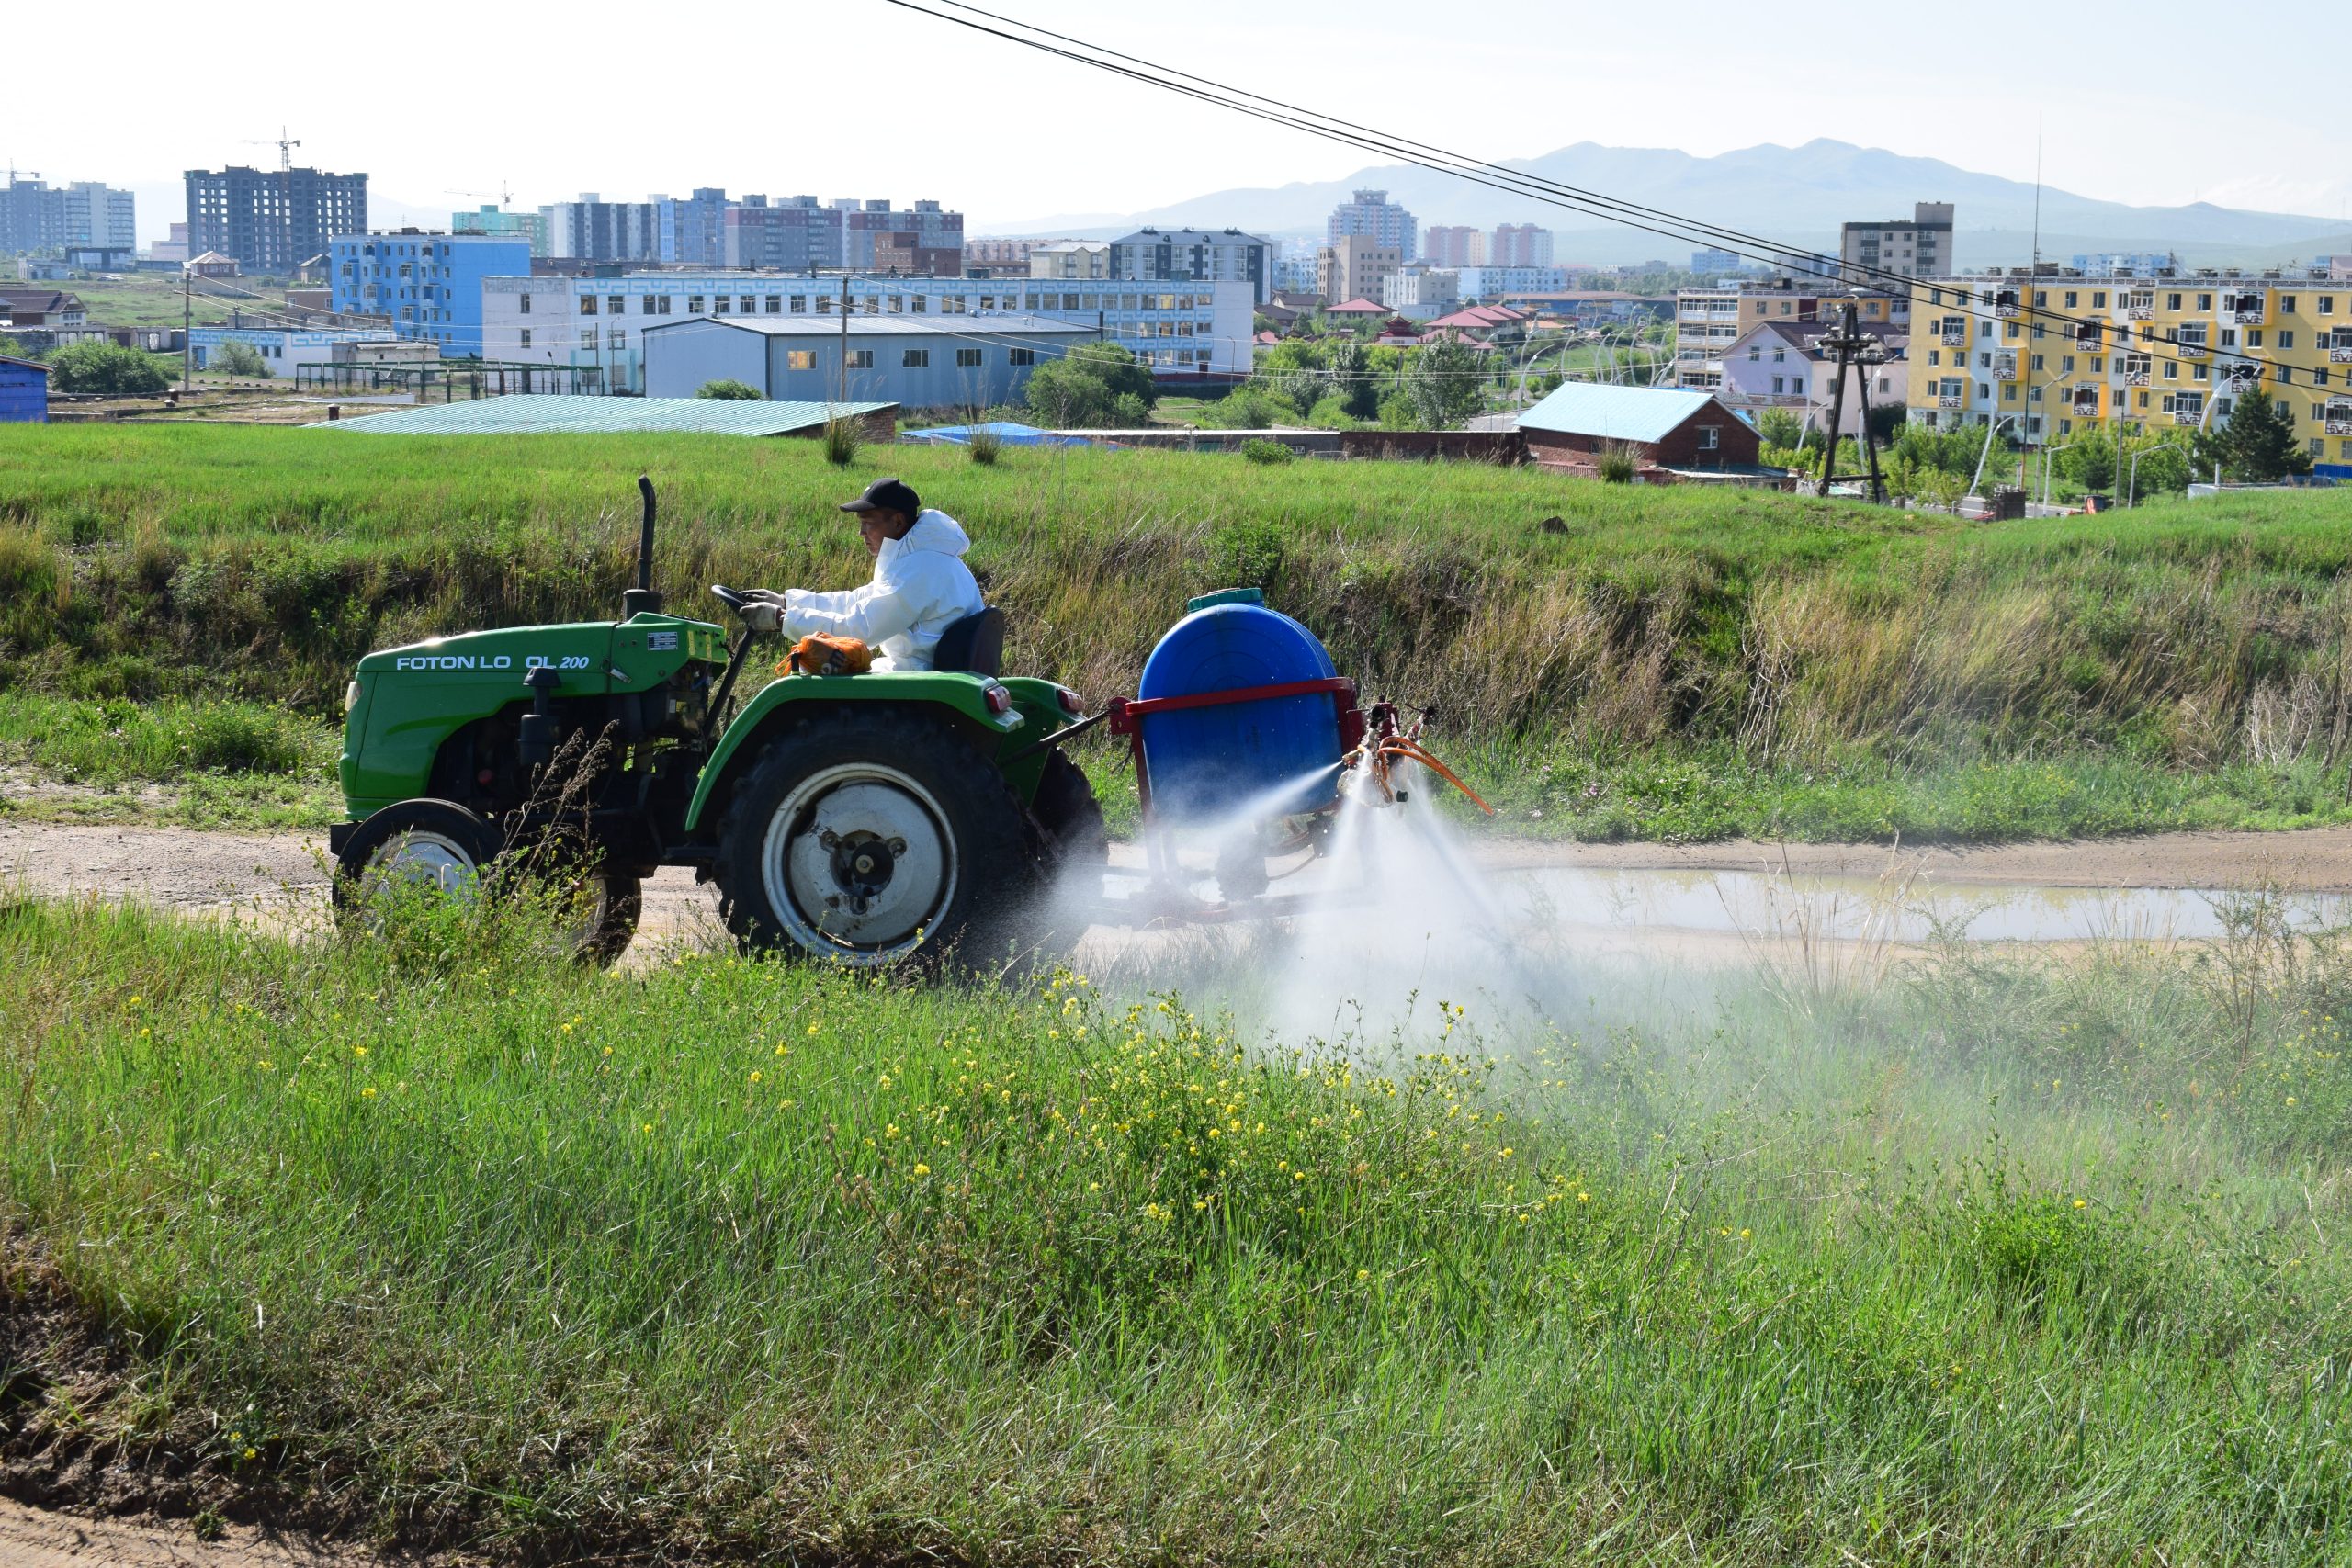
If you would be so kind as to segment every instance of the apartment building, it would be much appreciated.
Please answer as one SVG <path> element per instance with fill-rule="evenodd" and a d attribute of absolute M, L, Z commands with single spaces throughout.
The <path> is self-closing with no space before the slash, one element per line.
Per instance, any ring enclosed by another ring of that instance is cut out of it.
<path fill-rule="evenodd" d="M 1852 294 L 1825 289 L 1821 278 L 1781 277 L 1679 290 L 1676 297 L 1674 317 L 1677 332 L 1675 386 L 1713 391 L 1724 386 L 1724 355 L 1748 331 L 1768 321 L 1807 322 L 1819 319 L 1850 300 L 1858 306 L 1858 320 L 1865 325 L 1909 329 L 1912 300 L 1905 295 L 1880 293 Z"/>
<path fill-rule="evenodd" d="M 2207 427 L 2230 414 L 2236 396 L 2257 384 L 2288 409 L 2314 464 L 2352 479 L 2352 282 L 2322 266 L 2248 271 L 2169 267 L 2088 274 L 2048 265 L 1923 280 L 1915 286 L 1908 398 L 1912 420 L 1939 428 L 2000 423 L 2030 446 L 2059 441 L 2093 425 L 2131 432 Z"/>
<path fill-rule="evenodd" d="M 1043 243 L 1033 239 L 990 237 L 987 238 L 967 238 L 965 244 L 965 258 L 967 266 L 979 266 L 1026 273 L 1032 253 Z"/>
<path fill-rule="evenodd" d="M 831 210 L 839 213 L 842 231 L 841 266 L 854 271 L 899 271 L 901 275 L 948 277 L 959 275 L 963 265 L 963 213 L 944 209 L 937 200 L 919 199 L 910 209 L 896 209 L 890 201 L 842 198 L 831 203 Z"/>
<path fill-rule="evenodd" d="M 1500 267 L 1549 267 L 1554 263 L 1554 236 L 1549 229 L 1532 223 L 1500 225 L 1494 230 L 1487 249 L 1487 264 Z"/>
<path fill-rule="evenodd" d="M 13 176 L 0 191 L 0 254 L 66 250 L 134 251 L 137 244 L 134 193 L 89 180 L 52 187 L 40 179 Z"/>
<path fill-rule="evenodd" d="M 1255 304 L 1270 301 L 1276 286 L 1273 242 L 1230 228 L 1220 231 L 1168 231 L 1148 228 L 1110 242 L 1107 276 L 1123 280 L 1181 283 L 1238 281 L 1251 285 Z"/>
<path fill-rule="evenodd" d="M 1404 250 L 1394 244 L 1383 243 L 1369 234 L 1351 234 L 1336 239 L 1318 252 L 1317 291 L 1326 301 L 1336 305 L 1360 299 L 1381 300 L 1386 278 L 1402 269 Z"/>
<path fill-rule="evenodd" d="M 491 276 L 529 272 L 532 258 L 528 242 L 520 236 L 434 233 L 412 228 L 400 231 L 337 236 L 327 250 L 332 308 L 336 313 L 386 318 L 401 339 L 433 343 L 446 357 L 476 357 L 483 355 L 482 306 L 484 281 Z"/>
<path fill-rule="evenodd" d="M 1367 238 L 1377 248 L 1396 251 L 1401 258 L 1418 254 L 1418 225 L 1415 217 L 1402 206 L 1389 201 L 1385 188 L 1353 190 L 1351 200 L 1337 206 L 1327 220 L 1327 244 L 1335 248 L 1344 239 Z"/>
<path fill-rule="evenodd" d="M 571 367 L 581 389 L 638 393 L 645 389 L 642 334 L 647 329 L 696 317 L 837 320 L 845 290 L 852 316 L 903 317 L 932 321 L 941 332 L 987 343 L 991 316 L 1047 317 L 1075 324 L 1127 347 L 1160 374 L 1247 374 L 1251 367 L 1252 296 L 1248 284 L 1235 281 L 1184 285 L 1028 279 L 893 277 L 888 276 L 664 271 L 630 273 L 616 277 L 493 276 L 481 284 L 484 356 L 498 362 Z"/>
<path fill-rule="evenodd" d="M 550 257 L 596 262 L 652 262 L 659 257 L 659 233 L 653 202 L 607 202 L 595 192 L 585 192 L 575 200 L 552 203 L 541 209 L 548 219 Z"/>
<path fill-rule="evenodd" d="M 1085 241 L 1060 241 L 1031 247 L 1026 257 L 1025 275 L 1035 279 L 1099 280 L 1111 276 L 1111 242 Z"/>
<path fill-rule="evenodd" d="M 1864 222 L 1848 221 L 1841 226 L 1840 265 L 1849 280 L 1864 288 L 1883 284 L 1888 273 L 1906 277 L 1940 276 L 1954 269 L 1952 244 L 1954 207 L 1951 203 L 1916 202 L 1913 218 Z"/>
<path fill-rule="evenodd" d="M 752 194 L 722 213 L 720 265 L 729 268 L 800 271 L 842 267 L 842 212 L 837 209 L 823 207 L 813 195 L 801 195 L 773 201 L 765 195 Z"/>
<path fill-rule="evenodd" d="M 724 214 L 731 204 L 723 187 L 695 187 L 687 198 L 653 197 L 657 257 L 665 265 L 716 266 L 724 265 Z"/>
<path fill-rule="evenodd" d="M 1513 294 L 1564 291 L 1567 286 L 1567 270 L 1555 266 L 1533 266 L 1473 265 L 1456 269 L 1461 297 L 1466 299 L 1491 300 Z"/>
<path fill-rule="evenodd" d="M 1423 231 L 1420 259 L 1434 266 L 1455 268 L 1484 265 L 1487 260 L 1487 238 L 1485 231 L 1467 225 L 1430 226 Z"/>
<path fill-rule="evenodd" d="M 529 246 L 531 256 L 543 258 L 549 255 L 549 219 L 544 211 L 508 211 L 493 204 L 484 204 L 472 212 L 452 212 L 451 232 L 524 240 Z"/>
<path fill-rule="evenodd" d="M 1426 321 L 1453 310 L 1463 297 L 1459 270 L 1412 264 L 1385 276 L 1378 302 L 1410 320 Z"/>
<path fill-rule="evenodd" d="M 241 165 L 215 171 L 191 170 L 184 174 L 191 253 L 216 252 L 236 261 L 243 271 L 289 277 L 302 264 L 325 251 L 334 236 L 364 231 L 368 226 L 367 174 L 333 174 L 310 167 L 264 171 Z"/>

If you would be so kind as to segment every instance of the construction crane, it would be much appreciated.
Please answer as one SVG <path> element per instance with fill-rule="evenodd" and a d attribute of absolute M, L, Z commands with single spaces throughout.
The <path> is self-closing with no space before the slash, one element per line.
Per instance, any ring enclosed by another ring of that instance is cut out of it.
<path fill-rule="evenodd" d="M 487 198 L 495 195 L 502 208 L 513 205 L 513 196 L 510 184 L 502 179 L 501 188 L 497 193 L 450 189 L 445 189 L 445 194 L 452 194 L 479 198 Z"/>
<path fill-rule="evenodd" d="M 243 139 L 243 145 L 275 145 L 279 149 L 281 172 L 290 172 L 290 149 L 303 144 L 299 139 L 289 139 L 286 133 L 286 129 L 282 124 L 280 137 L 277 139 Z"/>

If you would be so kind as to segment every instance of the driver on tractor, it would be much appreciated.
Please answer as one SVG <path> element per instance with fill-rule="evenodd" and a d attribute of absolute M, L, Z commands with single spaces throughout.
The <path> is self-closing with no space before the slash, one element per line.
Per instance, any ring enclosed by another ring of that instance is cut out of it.
<path fill-rule="evenodd" d="M 975 578 L 962 558 L 970 542 L 961 525 L 941 510 L 923 508 L 916 491 L 895 478 L 877 479 L 839 510 L 856 515 L 863 542 L 876 561 L 872 580 L 864 587 L 833 592 L 802 589 L 752 591 L 742 614 L 754 631 L 781 633 L 789 640 L 820 634 L 860 639 L 876 651 L 873 670 L 928 671 L 943 633 L 953 624 L 986 607 Z"/>

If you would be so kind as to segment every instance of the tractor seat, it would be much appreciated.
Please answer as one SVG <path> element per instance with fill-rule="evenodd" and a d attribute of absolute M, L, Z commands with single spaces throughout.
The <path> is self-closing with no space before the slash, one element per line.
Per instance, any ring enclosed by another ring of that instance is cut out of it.
<path fill-rule="evenodd" d="M 933 653 L 933 668 L 938 671 L 968 672 L 994 678 L 1001 673 L 1005 620 L 1001 609 L 991 606 L 955 621 L 944 631 Z"/>

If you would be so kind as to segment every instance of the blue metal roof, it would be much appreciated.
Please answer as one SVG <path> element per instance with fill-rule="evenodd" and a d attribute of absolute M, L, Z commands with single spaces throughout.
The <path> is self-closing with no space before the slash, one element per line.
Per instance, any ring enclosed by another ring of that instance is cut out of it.
<path fill-rule="evenodd" d="M 1711 393 L 1686 389 L 1622 387 L 1588 383 L 1566 383 L 1522 413 L 1518 427 L 1638 443 L 1653 443 L 1662 439 L 1713 400 Z"/>
<path fill-rule="evenodd" d="M 1095 444 L 1084 437 L 1064 435 L 1015 422 L 1001 421 L 971 425 L 935 427 L 903 433 L 899 438 L 903 443 L 967 445 L 974 434 L 991 434 L 1004 444 L 1013 446 L 1091 446 Z"/>
<path fill-rule="evenodd" d="M 786 434 L 822 426 L 831 416 L 861 416 L 898 406 L 888 402 L 820 403 L 687 398 L 666 399 L 525 394 L 407 409 L 311 426 L 392 434 L 478 434 L 674 432 L 763 436 Z"/>

